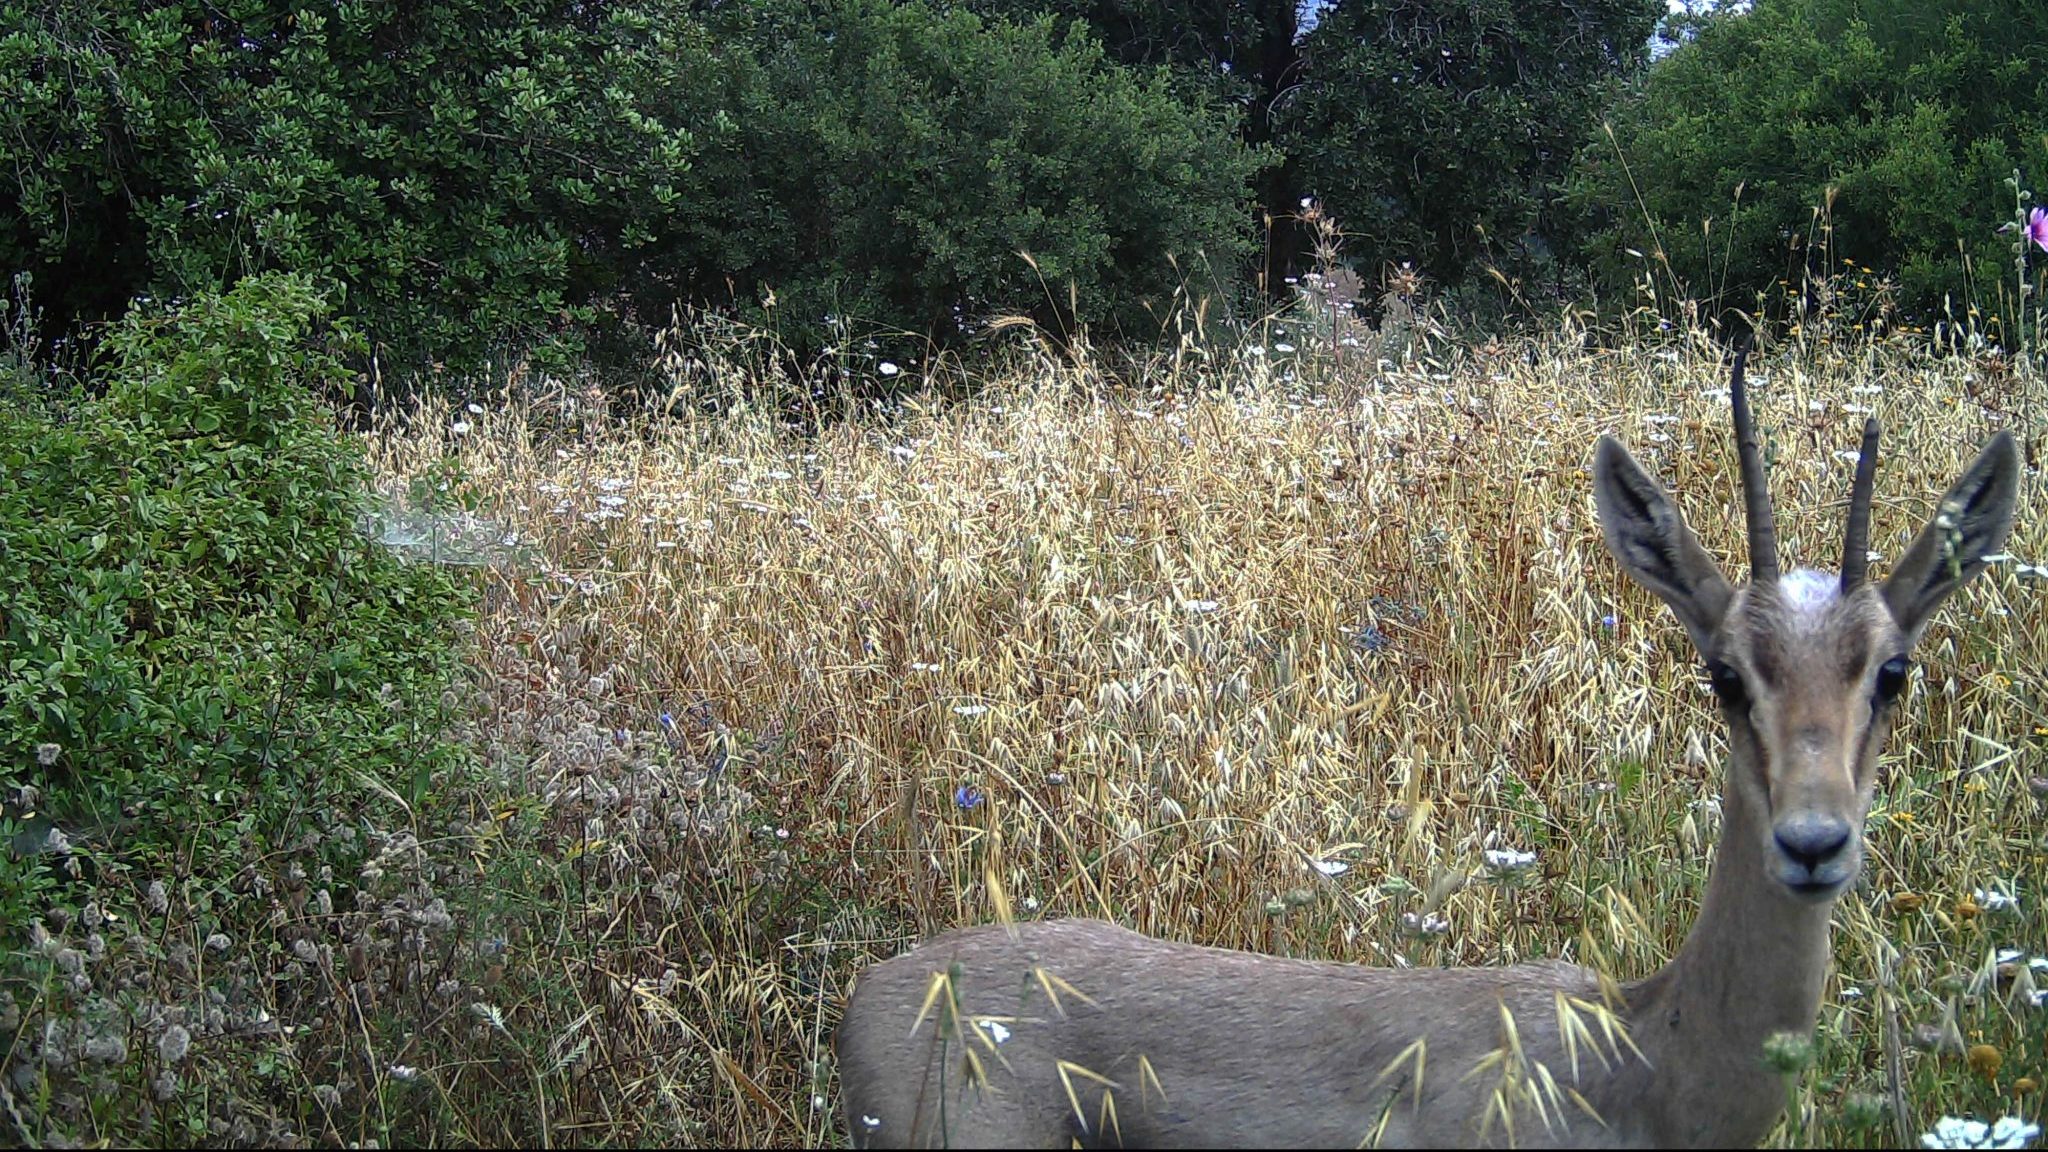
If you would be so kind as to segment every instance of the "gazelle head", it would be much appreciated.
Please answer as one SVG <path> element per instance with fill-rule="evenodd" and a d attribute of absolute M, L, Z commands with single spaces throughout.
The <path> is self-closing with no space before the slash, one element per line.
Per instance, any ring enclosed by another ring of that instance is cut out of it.
<path fill-rule="evenodd" d="M 1755 819 L 1745 832 L 1731 824 L 1730 834 L 1756 834 L 1765 872 L 1796 899 L 1830 901 L 1856 878 L 1862 859 L 1861 829 L 1874 786 L 1876 760 L 1907 679 L 1911 649 L 1940 603 L 1981 569 L 2011 528 L 2020 472 L 2019 456 L 2010 434 L 1999 431 L 1943 497 L 1935 514 L 1882 585 L 1867 579 L 1868 533 L 1878 436 L 1876 420 L 1866 423 L 1850 499 L 1841 572 L 1837 576 L 1803 569 L 1779 573 L 1772 511 L 1743 384 L 1743 355 L 1736 356 L 1731 395 L 1748 526 L 1751 580 L 1733 588 L 1662 489 L 1612 436 L 1601 437 L 1595 455 L 1593 487 L 1606 545 L 1630 575 L 1670 606 L 1702 655 L 1730 733 L 1731 761 L 1727 786 Z"/>

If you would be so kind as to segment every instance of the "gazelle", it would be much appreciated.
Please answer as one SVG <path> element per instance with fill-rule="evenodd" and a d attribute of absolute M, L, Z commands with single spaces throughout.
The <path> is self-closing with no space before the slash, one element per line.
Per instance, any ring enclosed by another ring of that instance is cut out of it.
<path fill-rule="evenodd" d="M 1626 571 L 1671 607 L 1705 661 L 1730 736 L 1721 839 L 1697 921 L 1673 960 L 1644 981 L 1620 987 L 1587 969 L 1553 960 L 1495 969 L 1389 970 L 1287 959 L 1157 940 L 1104 921 L 1076 919 L 976 927 L 951 932 L 862 973 L 835 1038 L 846 1120 L 855 1146 L 1191 1146 L 1752 1145 L 1771 1128 L 1786 1098 L 1786 1079 L 1763 1058 L 1775 1033 L 1811 1034 L 1830 958 L 1830 908 L 1857 876 L 1877 757 L 1907 678 L 1909 652 L 1938 606 L 2003 544 L 2012 521 L 2021 467 L 2012 438 L 2001 430 L 1942 498 L 1936 513 L 1882 585 L 1867 580 L 1867 546 L 1878 429 L 1867 423 L 1853 483 L 1840 574 L 1779 570 L 1774 524 L 1737 356 L 1731 398 L 1748 525 L 1751 583 L 1733 588 L 1662 489 L 1615 439 L 1602 436 L 1594 455 L 1594 493 L 1607 546 Z"/>

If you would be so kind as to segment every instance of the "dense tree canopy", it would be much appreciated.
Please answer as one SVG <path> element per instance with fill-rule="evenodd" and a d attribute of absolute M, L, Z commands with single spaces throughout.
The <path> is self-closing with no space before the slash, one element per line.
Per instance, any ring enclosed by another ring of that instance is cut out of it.
<path fill-rule="evenodd" d="M 666 320 L 677 304 L 709 306 L 772 322 L 801 349 L 821 347 L 830 316 L 951 340 L 990 314 L 1025 310 L 1128 337 L 1152 336 L 1176 291 L 1231 292 L 1253 272 L 1270 288 L 1305 255 L 1288 218 L 1311 195 L 1347 230 L 1347 254 L 1367 276 L 1404 261 L 1449 284 L 1481 269 L 1580 259 L 1625 291 L 1650 267 L 1680 292 L 1742 305 L 1814 268 L 1817 250 L 1896 277 L 1908 306 L 1923 309 L 2008 275 L 2013 171 L 2027 184 L 2048 168 L 2048 8 L 2018 0 L 1762 0 L 1752 10 L 1693 20 L 1684 44 L 1644 68 L 1657 0 L 1246 0 L 1192 7 L 1155 0 L 678 0 L 353 2 L 305 10 L 286 0 L 0 4 L 0 261 L 35 274 L 35 297 L 55 330 L 116 316 L 136 295 L 183 300 L 265 270 L 310 274 L 396 370 Z M 1275 223 L 1272 245 L 1255 261 L 1256 203 Z"/>
<path fill-rule="evenodd" d="M 1238 141 L 1223 110 L 1177 99 L 1158 70 L 1119 68 L 1089 36 L 1059 37 L 1048 17 L 1017 23 L 888 0 L 835 0 L 823 5 L 771 2 L 723 13 L 720 24 L 756 49 L 741 118 L 747 157 L 729 227 L 748 238 L 720 261 L 746 281 L 775 290 L 798 323 L 829 314 L 883 319 L 944 336 L 993 310 L 1035 308 L 1053 297 L 1064 312 L 1071 287 L 1082 319 L 1108 323 L 1133 336 L 1157 335 L 1159 309 L 1192 268 L 1202 289 L 1235 276 L 1250 245 L 1248 185 L 1259 159 Z"/>
<path fill-rule="evenodd" d="M 1548 207 L 1615 79 L 1644 62 L 1650 34 L 1665 6 L 1657 0 L 1344 0 L 1318 5 L 1292 0 L 1244 0 L 1193 6 L 1153 0 L 976 0 L 985 11 L 1054 11 L 1092 28 L 1127 63 L 1173 65 L 1185 88 L 1216 94 L 1245 108 L 1245 138 L 1276 149 L 1281 161 L 1259 182 L 1262 205 L 1280 224 L 1267 269 L 1276 274 L 1299 266 L 1302 236 L 1284 224 L 1303 196 L 1317 196 L 1351 234 L 1350 253 L 1367 267 L 1409 260 L 1442 280 L 1458 280 L 1481 256 L 1506 263 L 1528 254 L 1521 237 L 1548 224 Z"/>
<path fill-rule="evenodd" d="M 0 263 L 37 272 L 38 297 L 57 321 L 114 317 L 137 292 L 180 297 L 218 289 L 247 273 L 278 268 L 317 274 L 347 287 L 346 307 L 376 340 L 409 355 L 460 357 L 495 339 L 530 340 L 562 326 L 567 310 L 609 293 L 654 234 L 711 207 L 692 175 L 692 159 L 722 127 L 701 100 L 710 56 L 699 29 L 649 6 L 569 4 L 560 0 L 437 0 L 428 4 L 350 3 L 308 9 L 284 0 L 222 4 L 172 0 L 144 5 L 85 3 L 11 5 L 0 18 L 0 163 L 14 178 L 0 205 Z"/>
<path fill-rule="evenodd" d="M 600 4 L 547 0 L 354 3 L 304 10 L 292 0 L 163 0 L 142 6 L 87 1 L 0 8 L 0 161 L 14 179 L 0 199 L 0 262 L 36 273 L 38 299 L 57 328 L 114 316 L 138 293 L 183 298 L 271 268 L 305 272 L 344 289 L 342 304 L 396 367 L 471 359 L 498 343 L 529 345 L 619 318 L 661 322 L 678 301 L 754 308 L 779 294 L 800 327 L 834 311 L 945 337 L 957 314 L 1024 307 L 1076 286 L 1081 319 L 1143 323 L 1143 300 L 1167 295 L 1181 267 L 1205 253 L 1227 281 L 1249 243 L 1246 183 L 1256 163 L 1222 110 L 1175 97 L 1160 76 L 1118 68 L 1087 38 L 1058 39 L 1049 23 L 987 23 L 970 14 L 869 0 L 693 6 L 679 0 Z"/>
<path fill-rule="evenodd" d="M 1596 123 L 1608 82 L 1642 61 L 1660 3 L 1637 0 L 1353 0 L 1332 7 L 1303 43 L 1304 80 L 1284 109 L 1284 141 L 1304 189 L 1316 192 L 1369 251 L 1388 259 L 1409 259 L 1443 279 L 1455 279 L 1480 257 L 1514 266 L 1531 254 L 1526 238 L 1554 232 L 1550 207 L 1580 141 Z"/>
<path fill-rule="evenodd" d="M 1959 303 L 2012 271 L 2011 239 L 1996 232 L 2015 212 L 2014 190 L 2005 183 L 2018 168 L 2025 183 L 2048 175 L 2048 8 L 2028 0 L 1760 0 L 1748 13 L 1712 16 L 1611 111 L 1613 138 L 1597 137 L 1584 152 L 1573 195 L 1590 228 L 1587 255 L 1619 291 L 1645 268 L 1628 250 L 1665 258 L 1681 292 L 1748 309 L 1780 280 L 1795 288 L 1828 257 L 1896 275 L 1908 309 L 1935 310 L 1947 295 Z"/>

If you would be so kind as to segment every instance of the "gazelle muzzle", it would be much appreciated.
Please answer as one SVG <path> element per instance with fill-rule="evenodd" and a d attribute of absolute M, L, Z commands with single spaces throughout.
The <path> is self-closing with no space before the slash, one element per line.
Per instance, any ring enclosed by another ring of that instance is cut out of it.
<path fill-rule="evenodd" d="M 1772 825 L 1773 840 L 1778 856 L 1774 870 L 1778 879 L 1796 895 L 1809 898 L 1830 898 L 1854 879 L 1860 862 L 1853 826 L 1840 816 L 1804 810 L 1781 818 Z"/>

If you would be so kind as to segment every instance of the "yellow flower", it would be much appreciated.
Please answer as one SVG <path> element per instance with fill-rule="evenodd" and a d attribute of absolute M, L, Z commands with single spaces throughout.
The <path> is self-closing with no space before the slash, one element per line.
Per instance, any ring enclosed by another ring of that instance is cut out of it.
<path fill-rule="evenodd" d="M 2002 1055 L 1996 1047 L 1989 1044 L 1980 1043 L 1971 1046 L 1967 1051 L 1966 1060 L 1970 1069 L 1983 1079 L 1990 1080 L 1995 1079 L 2002 1063 Z"/>

